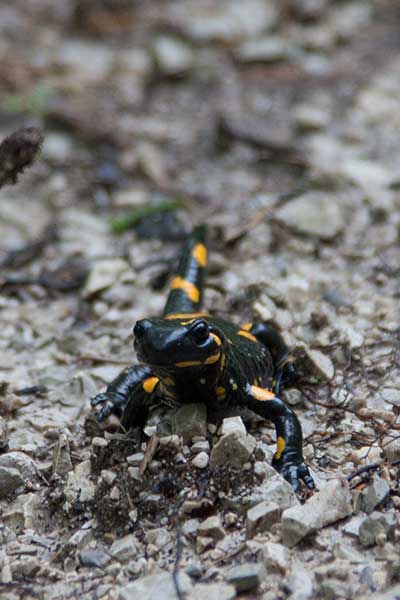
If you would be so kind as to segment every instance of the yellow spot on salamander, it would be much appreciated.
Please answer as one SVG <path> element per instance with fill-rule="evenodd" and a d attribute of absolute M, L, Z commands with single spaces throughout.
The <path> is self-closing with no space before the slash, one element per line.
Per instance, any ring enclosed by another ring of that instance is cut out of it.
<path fill-rule="evenodd" d="M 172 281 L 170 286 L 172 290 L 175 289 L 179 289 L 183 290 L 191 301 L 195 303 L 199 302 L 200 297 L 200 293 L 198 288 L 192 283 L 184 279 L 179 276 L 175 276 Z"/>
<path fill-rule="evenodd" d="M 165 316 L 165 319 L 170 320 L 190 319 L 194 318 L 205 317 L 209 316 L 208 313 L 202 312 L 197 312 L 195 313 L 172 313 Z"/>
<path fill-rule="evenodd" d="M 205 364 L 207 365 L 212 364 L 218 361 L 221 355 L 220 353 L 216 353 L 218 354 L 212 355 L 205 360 L 204 363 Z"/>
<path fill-rule="evenodd" d="M 250 331 L 253 326 L 253 323 L 251 322 L 247 322 L 249 323 L 245 323 L 241 328 L 241 329 L 246 331 Z"/>
<path fill-rule="evenodd" d="M 180 362 L 175 363 L 175 364 L 176 367 L 181 368 L 189 367 L 198 366 L 202 364 L 201 361 L 182 361 Z"/>
<path fill-rule="evenodd" d="M 216 389 L 216 393 L 217 397 L 219 400 L 223 399 L 226 395 L 226 391 L 224 387 L 222 386 L 218 386 Z"/>
<path fill-rule="evenodd" d="M 152 393 L 159 380 L 157 377 L 151 377 L 144 380 L 143 384 L 143 388 L 146 393 Z"/>
<path fill-rule="evenodd" d="M 267 401 L 272 400 L 276 397 L 274 393 L 270 390 L 253 385 L 251 387 L 251 391 L 254 398 L 259 401 Z"/>
<path fill-rule="evenodd" d="M 175 363 L 175 366 L 179 368 L 191 367 L 203 365 L 209 365 L 214 363 L 218 361 L 221 355 L 222 354 L 218 353 L 210 356 L 203 361 L 183 361 Z"/>
<path fill-rule="evenodd" d="M 193 257 L 196 260 L 200 267 L 205 267 L 207 263 L 207 250 L 204 244 L 198 243 L 193 248 L 191 253 Z"/>
<path fill-rule="evenodd" d="M 245 330 L 240 330 L 236 333 L 238 333 L 238 335 L 245 337 L 249 339 L 254 342 L 258 342 L 257 341 L 256 337 L 252 335 L 252 334 Z"/>
<path fill-rule="evenodd" d="M 275 457 L 278 461 L 281 457 L 286 445 L 284 438 L 280 436 L 278 436 L 277 441 L 277 450 L 275 456 Z"/>
<path fill-rule="evenodd" d="M 217 345 L 219 346 L 223 343 L 222 342 L 219 336 L 212 332 L 210 333 L 211 337 L 213 337 Z"/>

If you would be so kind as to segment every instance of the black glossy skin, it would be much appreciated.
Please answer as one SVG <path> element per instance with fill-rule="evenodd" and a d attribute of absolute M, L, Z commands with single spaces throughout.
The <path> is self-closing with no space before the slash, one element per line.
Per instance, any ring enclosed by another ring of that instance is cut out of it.
<path fill-rule="evenodd" d="M 186 242 L 176 276 L 173 280 L 163 317 L 138 321 L 134 328 L 134 345 L 140 363 L 123 371 L 107 388 L 105 392 L 92 399 L 92 406 L 101 406 L 97 420 L 102 421 L 111 413 L 116 414 L 125 428 L 143 424 L 151 406 L 163 399 L 180 402 L 203 402 L 207 405 L 220 408 L 235 406 L 245 406 L 274 423 L 277 433 L 278 449 L 273 462 L 274 467 L 291 483 L 295 490 L 299 490 L 301 479 L 310 489 L 315 486 L 303 459 L 301 426 L 295 414 L 278 395 L 282 381 L 290 379 L 293 367 L 288 359 L 288 350 L 279 332 L 268 323 L 252 323 L 240 328 L 225 320 L 200 312 L 203 276 L 206 262 L 205 227 L 198 227 Z"/>

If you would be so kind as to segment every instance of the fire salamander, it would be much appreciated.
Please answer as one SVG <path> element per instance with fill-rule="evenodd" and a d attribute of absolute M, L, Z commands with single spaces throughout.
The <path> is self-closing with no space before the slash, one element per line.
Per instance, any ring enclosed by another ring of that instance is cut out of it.
<path fill-rule="evenodd" d="M 206 233 L 204 226 L 198 226 L 185 243 L 177 272 L 171 281 L 169 294 L 162 318 L 148 318 L 137 321 L 134 327 L 134 346 L 140 363 L 124 370 L 108 386 L 105 392 L 91 399 L 92 406 L 100 407 L 97 417 L 101 422 L 110 414 L 116 414 L 125 428 L 142 425 L 152 405 L 162 399 L 183 403 L 192 402 L 217 403 L 219 407 L 244 406 L 274 423 L 277 436 L 277 450 L 272 464 L 291 484 L 297 492 L 300 488 L 300 480 L 313 489 L 314 483 L 302 456 L 302 431 L 297 417 L 279 396 L 282 381 L 289 378 L 293 367 L 288 358 L 288 349 L 279 332 L 269 323 L 246 323 L 240 328 L 230 322 L 201 311 L 203 280 L 207 262 Z"/>

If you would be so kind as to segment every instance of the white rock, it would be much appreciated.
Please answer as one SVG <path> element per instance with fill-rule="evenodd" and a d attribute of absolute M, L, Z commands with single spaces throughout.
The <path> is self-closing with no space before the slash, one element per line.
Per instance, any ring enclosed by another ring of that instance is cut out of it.
<path fill-rule="evenodd" d="M 344 220 L 341 209 L 334 197 L 321 192 L 311 192 L 292 200 L 277 210 L 276 217 L 289 227 L 300 233 L 326 240 L 332 239 L 341 231 L 344 226 Z"/>
<path fill-rule="evenodd" d="M 389 387 L 384 387 L 380 388 L 380 393 L 384 401 L 397 407 L 400 407 L 400 389 L 395 387 L 391 387 L 387 386 Z"/>
<path fill-rule="evenodd" d="M 237 56 L 240 61 L 249 63 L 254 62 L 273 62 L 281 60 L 287 57 L 288 51 L 288 45 L 282 37 L 274 36 L 270 36 L 256 39 L 251 39 L 243 43 L 239 48 L 237 52 Z"/>
<path fill-rule="evenodd" d="M 352 507 L 351 496 L 348 481 L 336 479 L 330 481 L 304 505 L 290 508 L 284 511 L 282 518 L 282 535 L 283 543 L 287 546 L 292 547 L 307 535 L 327 526 L 352 514 Z"/>
<path fill-rule="evenodd" d="M 386 480 L 382 478 L 375 474 L 372 481 L 367 488 L 363 490 L 361 504 L 364 511 L 369 514 L 382 502 L 387 498 L 390 492 L 390 487 Z"/>
<path fill-rule="evenodd" d="M 227 465 L 238 468 L 242 467 L 248 461 L 256 446 L 256 441 L 254 437 L 250 435 L 245 435 L 237 433 L 230 433 L 222 437 L 213 448 L 211 454 L 211 464 L 216 465 Z"/>
<path fill-rule="evenodd" d="M 17 469 L 9 467 L 0 467 L 0 498 L 5 498 L 10 495 L 14 494 L 18 489 L 22 491 L 24 485 L 24 481 L 22 478 L 20 473 Z"/>
<path fill-rule="evenodd" d="M 85 298 L 89 298 L 98 293 L 110 287 L 117 282 L 119 278 L 125 271 L 129 270 L 129 265 L 123 260 L 119 258 L 106 258 L 108 259 L 97 260 L 94 264 L 87 281 L 82 291 L 82 296 Z"/>
<path fill-rule="evenodd" d="M 85 460 L 77 465 L 74 470 L 68 473 L 66 484 L 64 488 L 64 492 L 67 502 L 72 504 L 78 501 L 83 502 L 88 502 L 93 500 L 95 492 L 95 485 L 90 479 L 91 467 L 90 460 Z"/>
<path fill-rule="evenodd" d="M 201 469 L 202 469 L 206 468 L 209 462 L 209 455 L 205 452 L 201 452 L 198 454 L 192 459 L 191 464 L 195 467 Z"/>
<path fill-rule="evenodd" d="M 140 598 L 140 600 L 166 600 L 176 600 L 176 592 L 174 582 L 171 573 L 162 572 L 155 575 L 148 575 L 139 579 L 120 588 L 118 600 L 131 600 L 134 598 Z M 189 577 L 184 573 L 178 573 L 179 588 L 184 597 L 188 598 L 192 589 L 192 585 Z"/>
<path fill-rule="evenodd" d="M 0 456 L 0 467 L 4 467 L 16 469 L 20 474 L 22 478 L 25 482 L 33 483 L 37 481 L 37 474 L 38 470 L 32 458 L 23 452 L 13 451 L 14 452 L 9 452 Z"/>
<path fill-rule="evenodd" d="M 219 516 L 211 516 L 199 525 L 198 531 L 200 536 L 206 537 L 210 537 L 214 540 L 222 540 L 225 536 L 225 532 L 220 519 Z"/>
<path fill-rule="evenodd" d="M 221 427 L 220 431 L 220 435 L 224 435 L 232 433 L 237 433 L 246 435 L 247 431 L 245 426 L 240 416 L 224 418 Z"/>
<path fill-rule="evenodd" d="M 246 532 L 248 537 L 252 537 L 257 533 L 269 530 L 271 525 L 279 521 L 281 511 L 277 503 L 261 502 L 247 511 L 246 518 Z"/>
<path fill-rule="evenodd" d="M 290 557 L 288 549 L 284 545 L 272 542 L 268 542 L 263 544 L 260 550 L 260 554 L 268 573 L 271 572 L 278 572 L 285 575 L 288 570 Z"/>
<path fill-rule="evenodd" d="M 200 583 L 195 586 L 191 593 L 191 600 L 232 600 L 236 597 L 236 593 L 235 588 L 231 585 L 223 583 Z"/>
<path fill-rule="evenodd" d="M 129 535 L 115 541 L 110 548 L 110 553 L 112 557 L 122 562 L 126 562 L 136 557 L 138 552 L 136 539 L 133 535 Z"/>
<path fill-rule="evenodd" d="M 157 64 L 161 72 L 166 75 L 173 76 L 181 75 L 190 70 L 193 64 L 193 56 L 192 52 L 186 44 L 179 40 L 179 39 L 167 36 L 159 36 L 154 43 L 153 48 Z"/>
<path fill-rule="evenodd" d="M 175 26 L 181 27 L 191 37 L 200 41 L 215 40 L 226 42 L 231 42 L 253 37 L 274 25 L 278 16 L 275 6 L 262 0 L 248 0 L 244 3 L 240 0 L 220 0 L 216 2 L 212 0 L 206 0 L 202 2 L 193 0 L 183 3 L 173 4 L 170 11 L 170 18 Z"/>

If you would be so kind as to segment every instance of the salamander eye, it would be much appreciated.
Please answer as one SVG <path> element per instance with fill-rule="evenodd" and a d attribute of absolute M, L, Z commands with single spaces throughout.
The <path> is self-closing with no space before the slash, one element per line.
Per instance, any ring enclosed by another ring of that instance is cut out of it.
<path fill-rule="evenodd" d="M 191 330 L 191 334 L 196 344 L 200 345 L 204 343 L 208 340 L 209 336 L 209 327 L 206 321 L 197 321 L 193 326 Z"/>

